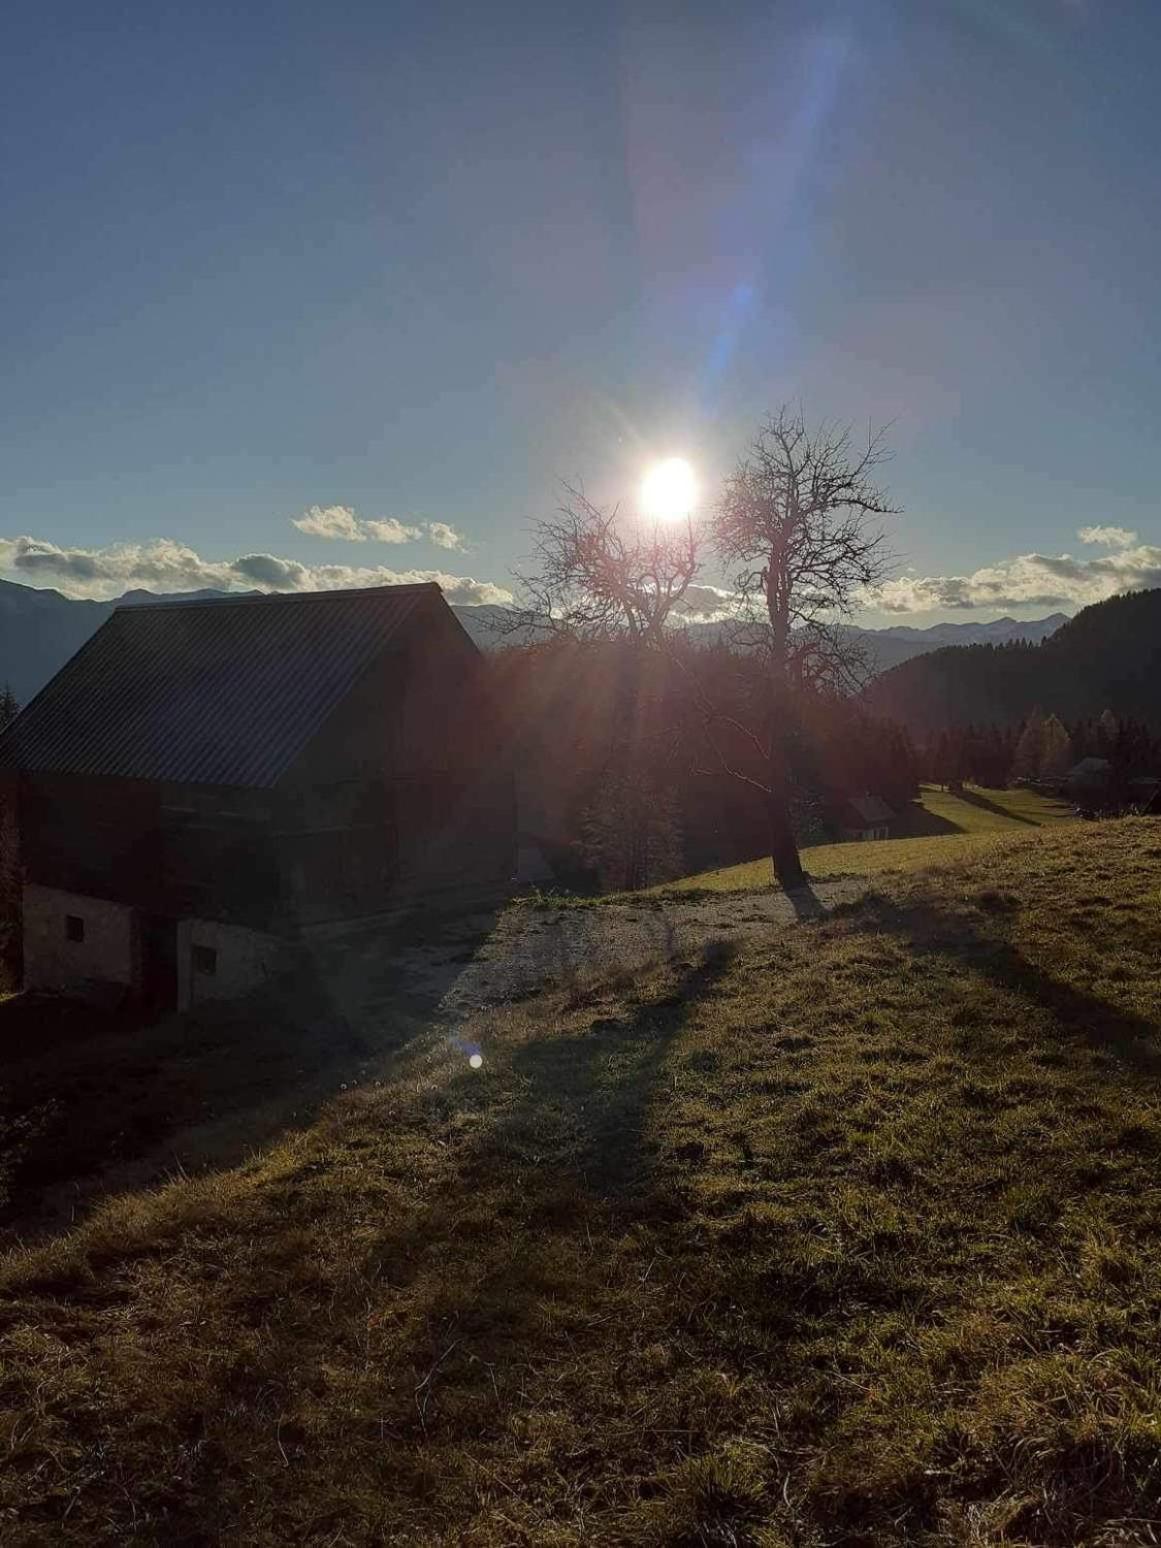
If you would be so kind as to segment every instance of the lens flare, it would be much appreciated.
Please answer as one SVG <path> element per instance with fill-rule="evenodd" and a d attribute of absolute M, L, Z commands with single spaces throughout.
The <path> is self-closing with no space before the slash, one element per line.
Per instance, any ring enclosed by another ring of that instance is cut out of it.
<path fill-rule="evenodd" d="M 641 509 L 646 516 L 662 521 L 678 520 L 689 515 L 697 500 L 697 485 L 692 467 L 684 458 L 673 457 L 658 463 L 647 472 L 641 488 Z"/>

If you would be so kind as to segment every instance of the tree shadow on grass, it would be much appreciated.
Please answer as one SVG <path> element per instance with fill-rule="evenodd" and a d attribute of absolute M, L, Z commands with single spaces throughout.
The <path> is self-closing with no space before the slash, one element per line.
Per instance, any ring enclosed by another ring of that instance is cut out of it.
<path fill-rule="evenodd" d="M 905 838 L 930 837 L 962 833 L 967 831 L 962 825 L 928 810 L 918 801 L 911 801 L 904 807 L 892 829 L 892 837 Z"/>
<path fill-rule="evenodd" d="M 569 1142 L 569 1165 L 583 1186 L 597 1195 L 614 1198 L 645 1192 L 649 1182 L 651 1158 L 646 1137 L 647 1117 L 669 1050 L 695 1011 L 727 969 L 738 949 L 732 942 L 709 941 L 696 963 L 676 963 L 677 982 L 659 997 L 642 1000 L 615 1014 L 596 1017 L 586 1032 L 567 1036 L 546 1035 L 519 1046 L 512 1057 L 512 1071 L 523 1087 L 523 1097 L 494 1137 L 503 1146 L 507 1135 L 550 1113 Z"/>
<path fill-rule="evenodd" d="M 1038 827 L 1044 825 L 1034 817 L 1015 812 L 993 801 L 977 790 L 965 787 L 957 792 L 958 798 L 973 806 L 1023 825 Z"/>
<path fill-rule="evenodd" d="M 827 911 L 825 906 L 815 892 L 808 881 L 799 887 L 787 890 L 785 894 L 792 907 L 799 922 L 814 920 L 824 917 Z"/>
<path fill-rule="evenodd" d="M 1011 918 L 1014 904 L 1005 895 L 986 888 L 976 895 L 976 911 L 900 905 L 876 892 L 865 896 L 847 910 L 876 929 L 904 940 L 913 954 L 943 956 L 983 976 L 1002 989 L 1017 994 L 1035 1008 L 1047 1011 L 1068 1034 L 1081 1039 L 1097 1052 L 1114 1057 L 1140 1076 L 1161 1075 L 1161 1026 L 1157 1021 L 1117 1006 L 1051 975 L 1026 955 L 1012 940 Z"/>

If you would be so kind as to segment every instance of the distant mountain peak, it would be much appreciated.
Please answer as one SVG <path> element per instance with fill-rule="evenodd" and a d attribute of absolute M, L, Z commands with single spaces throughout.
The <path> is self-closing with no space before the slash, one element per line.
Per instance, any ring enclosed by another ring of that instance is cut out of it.
<path fill-rule="evenodd" d="M 920 629 L 910 625 L 891 625 L 881 629 L 852 628 L 850 632 L 866 649 L 879 671 L 885 671 L 909 659 L 950 645 L 1003 644 L 1019 641 L 1038 643 L 1056 632 L 1068 619 L 1066 614 L 1056 613 L 1042 619 L 1020 621 L 1007 616 L 986 623 L 975 621 L 941 623 Z"/>

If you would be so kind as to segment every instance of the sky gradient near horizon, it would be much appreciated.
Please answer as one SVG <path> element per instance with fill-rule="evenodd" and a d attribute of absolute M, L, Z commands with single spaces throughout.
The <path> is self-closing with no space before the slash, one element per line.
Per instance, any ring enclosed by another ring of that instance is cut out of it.
<path fill-rule="evenodd" d="M 1040 615 L 1133 584 L 1161 584 L 1161 540 L 1154 458 L 1161 404 L 1161 334 L 1156 305 L 1160 163 L 1154 89 L 1161 67 L 1161 12 L 1146 0 L 807 0 L 798 3 L 525 5 L 140 3 L 94 7 L 47 2 L 9 12 L 0 110 L 0 179 L 7 238 L 0 284 L 0 574 L 82 596 L 212 585 L 298 586 L 444 576 L 454 601 L 499 600 L 561 478 L 581 479 L 595 500 L 632 499 L 651 460 L 687 456 L 710 492 L 768 409 L 798 399 L 810 416 L 892 425 L 889 487 L 905 509 L 889 533 L 901 570 L 864 623 Z"/>

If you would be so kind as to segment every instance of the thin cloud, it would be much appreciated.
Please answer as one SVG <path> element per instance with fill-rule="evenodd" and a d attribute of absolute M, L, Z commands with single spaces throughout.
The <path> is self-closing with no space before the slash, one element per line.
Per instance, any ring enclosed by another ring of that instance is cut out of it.
<path fill-rule="evenodd" d="M 463 551 L 465 546 L 463 536 L 448 523 L 440 521 L 413 523 L 405 523 L 394 517 L 376 518 L 361 518 L 352 507 L 340 505 L 322 506 L 314 505 L 290 522 L 298 531 L 311 536 L 332 540 L 355 542 L 373 541 L 396 544 L 425 539 L 446 550 Z"/>
<path fill-rule="evenodd" d="M 716 622 L 738 617 L 739 611 L 739 599 L 735 593 L 709 584 L 693 583 L 688 586 L 682 599 L 674 609 L 674 615 L 686 622 Z"/>
<path fill-rule="evenodd" d="M 437 582 L 450 602 L 457 605 L 506 604 L 512 601 L 511 591 L 488 581 L 427 569 L 396 570 L 384 566 L 310 565 L 274 554 L 250 553 L 228 560 L 207 560 L 187 545 L 168 539 L 95 548 L 66 547 L 26 535 L 0 539 L 0 569 L 22 580 L 54 585 L 69 597 L 107 600 L 138 586 L 162 593 L 210 589 L 223 591 L 257 589 L 278 592 L 348 589 L 367 586 Z"/>

